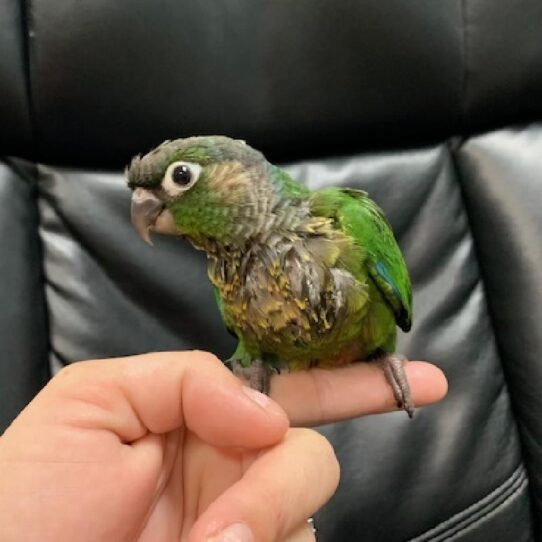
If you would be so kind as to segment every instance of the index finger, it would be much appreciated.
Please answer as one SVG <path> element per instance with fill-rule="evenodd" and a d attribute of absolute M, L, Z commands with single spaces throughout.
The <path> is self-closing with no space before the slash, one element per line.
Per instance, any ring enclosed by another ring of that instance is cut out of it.
<path fill-rule="evenodd" d="M 310 426 L 353 418 L 365 415 L 397 410 L 395 399 L 391 388 L 378 364 L 366 363 L 357 363 L 346 367 L 331 369 L 314 369 L 287 374 L 281 374 L 273 377 L 271 385 L 271 397 L 282 406 L 288 415 L 293 426 Z M 410 385 L 413 399 L 416 406 L 429 405 L 442 399 L 447 393 L 447 380 L 442 371 L 431 363 L 417 361 L 411 361 L 406 364 L 405 368 Z"/>

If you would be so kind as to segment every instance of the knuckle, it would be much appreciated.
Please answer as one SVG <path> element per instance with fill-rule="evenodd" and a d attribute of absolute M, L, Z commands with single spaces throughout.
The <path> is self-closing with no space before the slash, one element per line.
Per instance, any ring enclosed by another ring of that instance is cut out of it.
<path fill-rule="evenodd" d="M 78 379 L 82 377 L 80 376 L 87 371 L 88 367 L 92 362 L 75 362 L 67 365 L 63 367 L 55 374 L 51 380 L 51 384 L 56 385 L 63 385 Z"/>
<path fill-rule="evenodd" d="M 74 362 L 76 363 L 71 363 L 62 367 L 56 374 L 54 378 L 60 379 L 61 378 L 65 378 L 74 374 L 75 373 L 80 372 L 82 367 L 84 367 L 84 362 Z"/>
<path fill-rule="evenodd" d="M 206 373 L 210 375 L 217 375 L 220 370 L 225 370 L 225 366 L 219 358 L 210 352 L 199 350 L 195 350 L 184 353 L 188 356 L 187 360 L 192 368 L 199 374 Z"/>
<path fill-rule="evenodd" d="M 95 403 L 97 398 L 111 396 L 115 383 L 105 365 L 103 365 L 98 361 L 86 361 L 73 363 L 61 369 L 53 378 L 50 383 L 57 394 L 64 399 L 68 398 L 81 400 L 90 403 Z"/>
<path fill-rule="evenodd" d="M 329 477 L 335 484 L 338 483 L 340 472 L 340 467 L 333 447 L 326 437 L 314 430 L 310 429 L 301 429 L 302 434 L 301 435 L 304 440 L 305 438 L 306 445 L 311 451 L 314 454 L 316 462 L 320 468 L 325 470 Z"/>
<path fill-rule="evenodd" d="M 161 363 L 176 365 L 180 363 L 188 365 L 213 366 L 222 365 L 222 363 L 216 356 L 209 352 L 201 350 L 187 350 L 183 351 L 173 351 L 153 352 L 134 356 L 143 360 L 144 361 L 153 361 Z M 122 362 L 126 365 L 132 365 L 133 357 L 128 357 L 126 358 L 118 358 Z"/>
<path fill-rule="evenodd" d="M 217 356 L 207 351 L 199 350 L 194 350 L 187 353 L 191 355 L 198 358 L 198 362 L 202 362 L 211 365 L 222 365 L 222 363 Z"/>

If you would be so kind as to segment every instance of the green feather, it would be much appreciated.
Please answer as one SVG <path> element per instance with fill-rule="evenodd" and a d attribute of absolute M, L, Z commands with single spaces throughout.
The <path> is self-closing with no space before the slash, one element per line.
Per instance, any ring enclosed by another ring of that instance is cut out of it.
<path fill-rule="evenodd" d="M 307 187 L 295 181 L 282 169 L 276 166 L 271 166 L 270 171 L 271 181 L 277 185 L 282 196 L 288 198 L 306 198 L 312 193 Z"/>
<path fill-rule="evenodd" d="M 383 212 L 374 201 L 369 198 L 366 192 L 352 189 L 331 187 L 314 193 L 311 200 L 313 213 L 333 218 L 344 232 L 351 236 L 359 246 L 363 247 L 367 255 L 367 264 L 369 273 L 386 300 L 392 308 L 398 325 L 406 332 L 411 328 L 412 314 L 412 296 L 410 279 L 404 259 L 395 239 L 390 225 Z"/>

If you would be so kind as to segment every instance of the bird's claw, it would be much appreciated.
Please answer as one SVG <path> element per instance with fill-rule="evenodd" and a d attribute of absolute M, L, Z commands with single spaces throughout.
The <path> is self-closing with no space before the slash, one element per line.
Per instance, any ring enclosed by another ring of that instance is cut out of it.
<path fill-rule="evenodd" d="M 385 375 L 392 388 L 398 407 L 406 411 L 410 419 L 413 417 L 415 406 L 412 399 L 410 387 L 405 371 L 404 364 L 407 360 L 403 355 L 392 354 L 394 355 L 388 355 L 380 359 Z"/>

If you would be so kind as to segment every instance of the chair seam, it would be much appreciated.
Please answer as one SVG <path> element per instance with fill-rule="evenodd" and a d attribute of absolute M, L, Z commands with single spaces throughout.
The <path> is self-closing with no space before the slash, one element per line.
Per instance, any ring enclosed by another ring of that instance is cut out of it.
<path fill-rule="evenodd" d="M 34 50 L 34 39 L 35 33 L 34 28 L 32 0 L 20 0 L 19 5 L 21 17 L 21 28 L 23 48 L 23 66 L 28 113 L 31 136 L 31 158 L 35 163 L 38 159 L 38 131 L 35 104 L 34 87 L 34 71 L 33 66 Z"/>
<path fill-rule="evenodd" d="M 32 160 L 7 157 L 6 163 L 18 176 L 26 180 L 29 184 L 31 188 L 31 203 L 35 221 L 33 231 L 35 239 L 36 247 L 39 253 L 38 258 L 40 263 L 39 267 L 41 288 L 44 323 L 46 338 L 46 362 L 42 368 L 42 375 L 44 384 L 50 379 L 51 375 L 50 369 L 49 354 L 51 346 L 50 331 L 50 313 L 46 293 L 46 278 L 44 266 L 44 246 L 40 235 L 41 221 L 41 215 L 39 207 L 39 182 L 40 174 L 38 164 Z M 28 173 L 21 164 L 26 164 L 28 167 Z"/>
<path fill-rule="evenodd" d="M 523 464 L 520 464 L 499 486 L 486 495 L 464 509 L 435 526 L 424 533 L 408 540 L 407 542 L 443 542 L 447 540 L 468 528 L 478 521 L 482 520 L 490 514 L 495 508 L 494 506 L 489 510 L 486 509 L 496 503 L 500 506 L 523 488 L 527 483 L 527 478 Z M 480 515 L 481 510 L 485 511 Z"/>
<path fill-rule="evenodd" d="M 468 227 L 472 241 L 474 258 L 478 267 L 478 272 L 484 292 L 485 307 L 488 315 L 495 343 L 497 358 L 502 375 L 503 383 L 501 393 L 507 393 L 509 401 L 509 407 L 513 420 L 519 445 L 519 451 L 528 479 L 530 472 L 530 465 L 525 459 L 524 452 L 525 444 L 523 435 L 515 411 L 515 389 L 511 390 L 506 377 L 507 371 L 506 365 L 503 359 L 501 346 L 495 325 L 495 317 L 492 308 L 491 298 L 486 287 L 486 273 L 479 255 L 478 245 L 479 241 L 475 231 L 471 224 L 471 212 L 469 202 L 470 201 L 465 192 L 463 177 L 458 154 L 465 141 L 464 138 L 457 138 L 449 141 L 451 159 L 455 172 L 456 180 L 459 190 Z M 530 529 L 534 529 L 533 524 Z"/>
<path fill-rule="evenodd" d="M 468 124 L 467 120 L 468 112 L 468 74 L 469 72 L 468 65 L 470 50 L 469 46 L 468 23 L 468 0 L 461 0 L 460 5 L 461 28 L 462 62 L 459 114 L 459 129 L 460 133 L 465 133 Z"/>
<path fill-rule="evenodd" d="M 442 542 L 446 540 L 450 541 L 459 536 L 467 530 L 481 523 L 518 497 L 528 485 L 528 480 L 524 472 L 518 483 L 514 486 L 513 491 L 506 495 L 502 493 L 503 499 L 497 505 L 488 510 L 479 517 L 459 529 L 448 538 L 443 540 Z"/>

